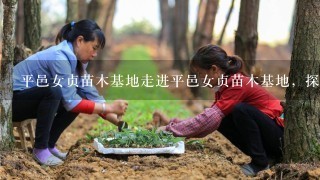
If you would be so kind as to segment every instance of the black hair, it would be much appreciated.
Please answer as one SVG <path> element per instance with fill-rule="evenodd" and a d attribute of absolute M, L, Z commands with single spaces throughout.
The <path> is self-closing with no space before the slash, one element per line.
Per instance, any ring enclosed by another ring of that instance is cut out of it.
<path fill-rule="evenodd" d="M 77 22 L 75 22 L 69 23 L 62 27 L 58 34 L 56 38 L 56 44 L 58 44 L 64 40 L 66 40 L 69 42 L 74 42 L 79 36 L 83 36 L 84 40 L 87 41 L 93 41 L 96 39 L 98 40 L 99 46 L 102 50 L 104 48 L 105 44 L 105 38 L 104 34 L 99 26 L 94 21 L 87 19 L 83 20 L 81 20 Z M 84 71 L 81 63 L 78 60 L 77 66 L 77 70 L 80 75 L 83 75 Z"/>
<path fill-rule="evenodd" d="M 198 67 L 199 68 L 203 69 L 208 70 L 214 65 L 218 66 L 221 70 L 225 72 L 225 75 L 231 75 L 236 73 L 241 72 L 247 75 L 247 74 L 244 70 L 244 66 L 243 68 L 244 63 L 242 59 L 238 56 L 234 55 L 235 56 L 228 56 L 226 52 L 221 48 L 220 47 L 215 45 L 210 44 L 200 48 L 193 57 L 190 64 L 190 71 L 192 72 L 196 71 L 194 69 Z"/>

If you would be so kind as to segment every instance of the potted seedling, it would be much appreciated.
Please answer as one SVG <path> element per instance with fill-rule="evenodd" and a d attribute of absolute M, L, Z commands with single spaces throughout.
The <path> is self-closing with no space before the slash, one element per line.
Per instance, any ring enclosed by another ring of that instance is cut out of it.
<path fill-rule="evenodd" d="M 165 153 L 172 154 L 180 154 L 184 152 L 184 144 L 183 142 L 184 138 L 176 137 L 173 136 L 172 133 L 162 131 L 158 132 L 155 129 L 151 130 L 142 129 L 138 129 L 134 131 L 129 129 L 122 129 L 121 132 L 114 131 L 110 131 L 102 133 L 99 137 L 95 139 L 95 148 L 100 152 L 106 154 L 161 154 Z M 181 150 L 178 153 L 177 149 Z"/>

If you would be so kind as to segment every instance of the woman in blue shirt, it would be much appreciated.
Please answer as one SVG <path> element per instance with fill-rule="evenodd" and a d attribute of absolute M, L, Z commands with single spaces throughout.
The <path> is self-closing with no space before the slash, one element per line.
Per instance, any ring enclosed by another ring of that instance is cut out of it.
<path fill-rule="evenodd" d="M 86 69 L 88 62 L 94 59 L 97 55 L 97 51 L 105 46 L 105 37 L 99 26 L 94 22 L 90 20 L 82 20 L 76 23 L 73 22 L 64 26 L 60 31 L 56 39 L 57 45 L 33 55 L 16 65 L 13 71 L 13 121 L 22 121 L 29 118 L 37 118 L 33 156 L 40 164 L 49 166 L 62 164 L 67 154 L 60 152 L 55 146 L 58 139 L 62 133 L 80 113 L 85 113 L 90 114 L 94 113 L 99 114 L 104 118 L 118 125 L 118 121 L 117 116 L 125 113 L 127 106 L 127 101 L 121 100 L 116 100 L 111 104 L 107 104 L 104 98 L 99 95 L 95 87 L 86 84 L 89 76 L 86 77 Z"/>

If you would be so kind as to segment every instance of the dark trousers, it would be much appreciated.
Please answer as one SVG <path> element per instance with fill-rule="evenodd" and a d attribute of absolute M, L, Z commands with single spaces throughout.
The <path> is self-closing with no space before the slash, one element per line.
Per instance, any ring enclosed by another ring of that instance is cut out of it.
<path fill-rule="evenodd" d="M 29 118 L 37 118 L 35 137 L 35 142 L 34 147 L 39 149 L 50 147 L 48 148 L 53 148 L 63 131 L 71 124 L 73 120 L 77 117 L 78 113 L 75 113 L 66 111 L 62 104 L 62 95 L 60 87 L 35 87 L 21 91 L 14 91 L 13 96 L 13 100 L 12 104 L 13 110 L 13 115 L 12 119 L 16 122 L 22 121 Z"/>
<path fill-rule="evenodd" d="M 276 124 L 275 120 L 273 120 L 256 108 L 247 104 L 243 103 L 238 103 L 234 108 L 231 114 L 230 114 L 223 119 L 218 130 L 221 133 L 230 141 L 243 152 L 252 158 L 252 162 L 256 165 L 265 167 L 268 163 L 268 158 L 279 160 L 282 156 L 282 152 L 281 147 L 283 147 L 283 128 Z"/>

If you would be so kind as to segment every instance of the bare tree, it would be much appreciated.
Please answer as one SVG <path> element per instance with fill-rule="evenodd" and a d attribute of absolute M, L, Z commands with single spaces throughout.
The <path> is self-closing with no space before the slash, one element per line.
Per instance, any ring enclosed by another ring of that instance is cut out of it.
<path fill-rule="evenodd" d="M 27 0 L 25 1 L 24 2 L 24 9 L 25 23 L 24 27 L 25 33 L 24 39 L 25 45 L 31 49 L 34 53 L 41 45 L 41 1 L 39 0 Z"/>
<path fill-rule="evenodd" d="M 81 20 L 87 18 L 87 10 L 88 6 L 86 0 L 79 0 L 78 7 L 78 19 Z"/>
<path fill-rule="evenodd" d="M 106 48 L 107 50 L 110 48 L 112 41 L 113 19 L 114 20 L 115 11 L 117 0 L 107 0 L 109 1 L 104 1 L 103 6 L 102 13 L 100 13 L 100 15 L 98 19 L 98 23 L 102 28 L 103 32 L 105 33 L 106 39 Z"/>
<path fill-rule="evenodd" d="M 200 28 L 203 21 L 206 10 L 207 0 L 200 0 L 198 10 L 196 25 L 196 32 L 198 28 Z"/>
<path fill-rule="evenodd" d="M 165 55 L 165 54 L 169 53 L 168 48 L 169 50 L 170 40 L 170 35 L 172 27 L 172 13 L 168 0 L 159 0 L 160 8 L 161 20 L 161 24 L 162 24 L 159 36 L 159 51 L 161 56 Z"/>
<path fill-rule="evenodd" d="M 73 21 L 78 21 L 79 16 L 78 11 L 79 5 L 79 1 L 77 0 L 67 0 L 67 14 L 66 23 L 69 23 Z"/>
<path fill-rule="evenodd" d="M 94 20 L 97 20 L 98 15 L 101 7 L 102 1 L 103 0 L 91 0 L 89 4 L 88 3 L 87 12 L 87 18 Z"/>
<path fill-rule="evenodd" d="M 196 52 L 199 48 L 203 46 L 211 43 L 213 39 L 213 32 L 216 15 L 218 10 L 219 0 L 201 0 L 199 4 L 196 29 L 193 36 L 193 51 Z M 199 97 L 202 95 L 201 88 L 199 87 L 193 87 L 192 86 L 191 91 L 194 96 L 195 97 Z"/>
<path fill-rule="evenodd" d="M 189 0 L 176 0 L 175 3 L 173 26 L 174 39 L 173 44 L 174 58 L 173 69 L 177 69 L 182 71 L 183 72 L 184 72 L 189 60 L 189 51 L 187 38 L 188 28 L 188 20 Z"/>
<path fill-rule="evenodd" d="M 3 55 L 1 63 L 0 76 L 0 88 L 1 86 L 0 96 L 0 151 L 4 150 L 8 150 L 12 149 L 13 145 L 12 122 L 12 96 L 13 98 L 12 83 L 13 63 L 14 55 L 15 33 L 15 19 L 17 4 L 17 0 L 2 0 L 4 6 L 3 31 L 3 47 L 2 51 Z"/>
<path fill-rule="evenodd" d="M 211 43 L 213 38 L 213 31 L 214 27 L 215 19 L 218 9 L 219 0 L 202 0 L 199 5 L 198 20 L 196 30 L 193 37 L 193 49 L 195 53 L 199 48 L 203 46 Z M 205 8 L 205 12 L 203 15 L 202 12 L 204 6 Z"/>
<path fill-rule="evenodd" d="M 310 1 L 297 0 L 297 20 L 295 26 L 295 35 L 289 77 L 289 84 L 292 85 L 288 87 L 286 93 L 286 99 L 287 105 L 285 113 L 285 122 L 284 157 L 287 162 L 301 162 L 312 161 L 319 162 L 320 158 L 319 154 L 320 152 L 320 102 L 319 81 L 317 80 L 320 72 L 320 16 L 319 12 L 320 6 L 320 0 L 308 0 Z"/>
<path fill-rule="evenodd" d="M 226 19 L 225 23 L 221 32 L 221 34 L 217 44 L 220 46 L 222 43 L 225 31 L 229 21 L 234 8 L 234 6 L 235 0 L 232 0 L 230 8 L 228 13 Z"/>
<path fill-rule="evenodd" d="M 241 2 L 239 19 L 238 28 L 236 32 L 235 41 L 235 54 L 239 55 L 245 62 L 246 66 L 246 70 L 249 74 L 251 72 L 251 68 L 255 65 L 256 54 L 256 50 L 258 42 L 258 35 L 257 28 L 258 18 L 259 6 L 260 0 L 242 0 Z"/>
<path fill-rule="evenodd" d="M 102 0 L 93 0 L 89 3 L 88 8 L 88 18 L 95 20 L 96 20 L 97 24 L 101 27 L 106 37 L 106 44 L 104 50 L 99 53 L 97 59 L 99 60 L 95 62 L 93 66 L 95 70 L 96 71 L 100 71 L 103 66 L 104 61 L 103 60 L 107 55 L 112 43 L 112 37 L 113 23 L 115 12 L 116 5 L 117 1 L 115 0 L 110 0 L 106 1 Z"/>
<path fill-rule="evenodd" d="M 2 39 L 2 35 L 3 25 L 2 27 L 3 23 L 3 18 L 0 18 L 0 47 L 3 47 L 1 45 Z M 0 3 L 1 1 L 0 6 L 0 17 L 3 17 L 3 5 L 1 0 Z M 1 55 L 0 58 L 1 60 Z"/>
<path fill-rule="evenodd" d="M 18 4 L 16 20 L 16 44 L 20 44 L 24 43 L 24 0 L 18 0 Z"/>
<path fill-rule="evenodd" d="M 288 47 L 291 52 L 293 47 L 294 32 L 296 20 L 296 18 L 297 12 L 296 14 L 297 8 L 297 2 L 296 0 L 293 14 L 291 25 L 290 36 L 289 35 Z"/>

